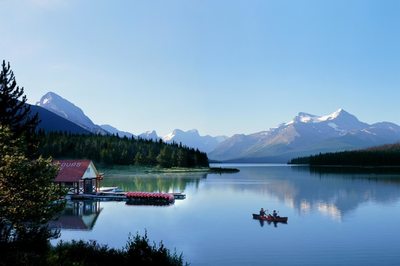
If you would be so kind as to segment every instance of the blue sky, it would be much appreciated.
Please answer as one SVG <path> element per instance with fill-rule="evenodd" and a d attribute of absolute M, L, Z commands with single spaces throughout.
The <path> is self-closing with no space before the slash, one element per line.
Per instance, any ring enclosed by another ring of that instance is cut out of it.
<path fill-rule="evenodd" d="M 273 1 L 263 0 L 143 0 L 139 1 L 71 0 L 0 0 L 0 8 L 2 15 L 0 49 L 1 58 L 10 61 L 19 85 L 24 87 L 29 101 L 33 103 L 48 91 L 54 91 L 77 105 L 97 124 L 106 123 L 135 134 L 154 129 L 162 136 L 177 128 L 185 130 L 196 128 L 201 134 L 228 135 L 261 131 L 288 121 L 300 111 L 321 115 L 343 108 L 365 122 L 391 121 L 400 124 L 399 109 L 400 85 L 400 1 L 336 0 Z"/>

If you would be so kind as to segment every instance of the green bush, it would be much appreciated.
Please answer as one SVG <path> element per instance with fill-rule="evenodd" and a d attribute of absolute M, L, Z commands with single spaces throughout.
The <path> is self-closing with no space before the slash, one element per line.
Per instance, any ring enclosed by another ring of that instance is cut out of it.
<path fill-rule="evenodd" d="M 137 234 L 133 237 L 130 236 L 124 249 L 117 249 L 111 248 L 106 245 L 101 245 L 94 241 L 87 242 L 83 241 L 60 242 L 57 246 L 52 249 L 48 257 L 48 265 L 55 265 L 66 266 L 75 265 L 86 265 L 90 266 L 105 265 L 138 265 L 149 266 L 156 265 L 177 266 L 184 265 L 182 254 L 178 256 L 176 252 L 172 253 L 164 246 L 162 242 L 158 245 L 154 243 L 151 245 L 147 236 L 147 232 L 145 235 L 141 236 Z"/>

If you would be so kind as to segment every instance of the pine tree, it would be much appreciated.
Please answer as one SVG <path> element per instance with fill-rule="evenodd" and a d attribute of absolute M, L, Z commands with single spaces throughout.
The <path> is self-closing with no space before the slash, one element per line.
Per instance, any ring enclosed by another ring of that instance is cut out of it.
<path fill-rule="evenodd" d="M 10 67 L 10 63 L 6 63 L 4 59 L 1 66 L 0 79 L 0 124 L 9 128 L 13 134 L 15 138 L 23 137 L 26 142 L 26 150 L 29 156 L 33 156 L 33 155 L 38 143 L 34 133 L 39 122 L 39 118 L 37 113 L 34 115 L 31 114 L 30 106 L 26 103 L 27 99 L 24 93 L 23 87 L 17 86 L 14 74 Z"/>
<path fill-rule="evenodd" d="M 66 192 L 54 183 L 54 178 L 57 173 L 58 169 L 52 162 L 51 158 L 47 159 L 40 157 L 36 159 L 30 159 L 25 154 L 25 144 L 22 138 L 16 138 L 8 128 L 0 125 L 0 237 L 0 265 L 44 265 L 38 262 L 49 247 L 48 239 L 57 236 L 58 232 L 49 229 L 46 224 L 51 219 L 64 208 L 64 202 L 59 200 Z"/>
<path fill-rule="evenodd" d="M 165 145 L 161 150 L 158 156 L 157 157 L 157 161 L 159 165 L 166 168 L 170 168 L 172 166 L 171 161 L 171 157 L 172 153 L 169 147 L 170 146 Z"/>
<path fill-rule="evenodd" d="M 63 203 L 57 200 L 66 193 L 53 183 L 58 170 L 53 164 L 51 158 L 45 159 L 36 156 L 38 147 L 38 142 L 36 136 L 36 127 L 39 123 L 38 114 L 31 116 L 30 106 L 26 104 L 26 97 L 23 88 L 18 87 L 9 63 L 2 62 L 0 74 L 0 245 L 11 243 L 29 243 L 27 238 L 36 239 L 40 234 L 45 242 L 51 235 L 46 226 L 47 221 L 63 208 Z"/>

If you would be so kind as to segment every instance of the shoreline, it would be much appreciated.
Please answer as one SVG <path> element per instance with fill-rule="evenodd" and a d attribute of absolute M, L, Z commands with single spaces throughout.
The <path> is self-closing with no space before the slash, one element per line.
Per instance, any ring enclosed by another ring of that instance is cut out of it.
<path fill-rule="evenodd" d="M 170 168 L 166 168 L 146 166 L 124 165 L 117 165 L 109 166 L 103 165 L 98 168 L 104 171 L 126 171 L 126 170 L 141 174 L 171 174 L 178 173 L 176 174 L 185 173 L 236 173 L 240 171 L 240 170 L 236 168 L 220 167 L 207 167 L 185 168 L 176 167 Z"/>

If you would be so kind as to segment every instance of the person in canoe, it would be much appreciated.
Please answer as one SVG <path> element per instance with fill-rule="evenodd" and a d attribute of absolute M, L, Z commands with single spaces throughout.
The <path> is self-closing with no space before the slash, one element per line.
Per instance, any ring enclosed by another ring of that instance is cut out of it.
<path fill-rule="evenodd" d="M 275 218 L 279 217 L 278 216 L 277 211 L 275 210 L 273 210 L 273 212 L 272 216 Z"/>
<path fill-rule="evenodd" d="M 265 217 L 266 213 L 264 209 L 262 207 L 260 211 L 260 216 L 263 217 Z"/>

